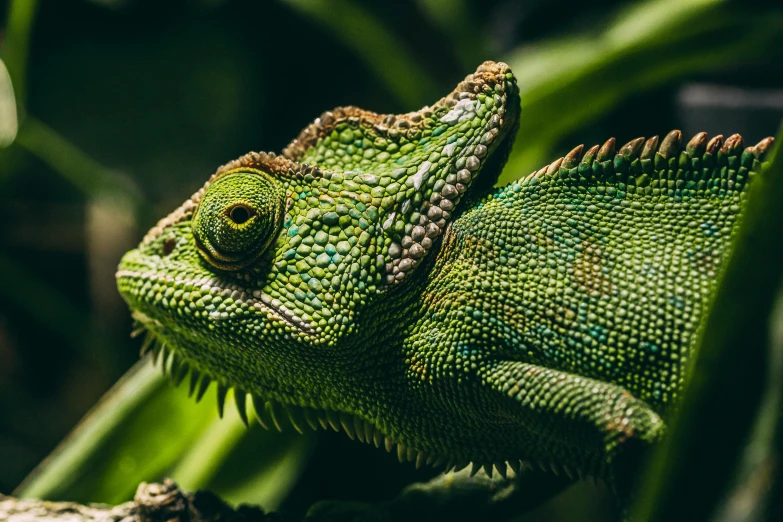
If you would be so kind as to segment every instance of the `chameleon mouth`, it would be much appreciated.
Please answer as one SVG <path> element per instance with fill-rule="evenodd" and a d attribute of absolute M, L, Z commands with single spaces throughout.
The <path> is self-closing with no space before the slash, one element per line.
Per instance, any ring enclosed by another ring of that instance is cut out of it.
<path fill-rule="evenodd" d="M 234 284 L 224 283 L 213 277 L 173 277 L 157 273 L 152 270 L 143 272 L 136 270 L 121 269 L 116 273 L 117 280 L 138 281 L 136 285 L 131 284 L 129 288 L 142 289 L 129 292 L 127 296 L 146 305 L 156 308 L 155 299 L 157 298 L 158 286 L 177 285 L 183 292 L 188 292 L 193 302 L 208 296 L 214 296 L 231 299 L 265 314 L 271 319 L 284 322 L 304 335 L 313 336 L 317 333 L 313 327 L 303 319 L 299 317 L 278 300 L 273 298 L 260 290 L 249 290 Z M 209 310 L 209 303 L 205 307 L 209 311 L 209 318 L 213 321 L 219 321 L 227 319 L 217 310 Z M 139 315 L 138 322 L 143 323 L 154 322 L 149 316 L 140 312 L 133 312 Z M 142 292 L 146 283 L 150 285 L 146 293 Z"/>
<path fill-rule="evenodd" d="M 470 477 L 482 470 L 491 478 L 494 471 L 503 478 L 512 477 L 525 471 L 538 469 L 558 475 L 564 474 L 573 479 L 583 479 L 587 476 L 582 470 L 551 462 L 535 462 L 518 459 L 512 459 L 495 462 L 471 461 L 416 449 L 407 445 L 388 435 L 374 423 L 357 415 L 325 408 L 315 408 L 286 403 L 246 392 L 238 385 L 226 382 L 223 378 L 198 369 L 196 365 L 159 335 L 150 329 L 157 321 L 137 311 L 132 314 L 136 322 L 132 337 L 144 335 L 140 356 L 147 356 L 154 366 L 159 366 L 164 376 L 168 376 L 174 386 L 178 387 L 187 381 L 188 396 L 200 402 L 214 381 L 219 417 L 223 417 L 230 390 L 232 390 L 233 400 L 241 420 L 247 428 L 254 419 L 264 430 L 276 430 L 282 432 L 292 429 L 301 434 L 308 431 L 331 430 L 345 433 L 350 439 L 373 445 L 397 456 L 400 463 L 412 462 L 418 469 L 428 465 L 446 472 L 457 472 L 471 466 Z"/>

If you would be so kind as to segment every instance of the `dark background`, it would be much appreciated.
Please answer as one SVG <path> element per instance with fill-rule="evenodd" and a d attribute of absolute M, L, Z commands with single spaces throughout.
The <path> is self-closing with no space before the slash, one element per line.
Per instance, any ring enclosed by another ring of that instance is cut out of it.
<path fill-rule="evenodd" d="M 541 108 L 548 89 L 523 90 L 533 78 L 521 76 L 523 127 L 507 177 L 523 175 L 581 143 L 593 144 L 615 135 L 619 142 L 680 128 L 687 137 L 698 131 L 729 134 L 740 131 L 749 144 L 775 132 L 783 114 L 783 66 L 781 10 L 772 3 L 718 2 L 709 27 L 675 42 L 611 52 L 588 73 L 573 78 L 567 73 L 573 63 L 583 63 L 569 39 L 578 34 L 588 43 L 600 40 L 627 7 L 603 0 L 580 4 L 544 0 L 334 2 L 326 8 L 311 8 L 305 1 L 45 0 L 31 3 L 30 30 L 20 31 L 8 15 L 22 2 L 0 2 L 2 56 L 11 72 L 20 112 L 20 130 L 16 142 L 0 152 L 0 493 L 9 493 L 46 456 L 108 388 L 138 359 L 139 341 L 130 339 L 131 320 L 114 287 L 113 271 L 122 253 L 136 244 L 147 229 L 202 185 L 215 167 L 250 150 L 279 151 L 324 109 L 351 104 L 379 112 L 406 112 L 436 100 L 485 59 L 516 61 L 550 47 L 539 67 L 522 68 L 546 76 L 563 99 Z M 332 434 L 321 439 L 312 459 L 334 471 L 329 482 L 305 475 L 301 487 L 317 490 L 324 496 L 344 495 L 347 483 L 358 498 L 383 497 L 374 483 L 351 479 L 372 466 L 391 476 L 389 488 L 426 475 L 398 465 L 395 459 Z M 748 51 L 702 68 L 698 56 L 719 56 L 733 45 Z M 672 2 L 644 2 L 651 17 L 671 7 Z M 584 106 L 594 104 L 595 111 L 566 122 Z M 676 60 L 696 49 L 693 64 Z M 598 493 L 597 508 L 605 509 L 606 496 Z M 595 99 L 605 88 L 608 100 Z"/>

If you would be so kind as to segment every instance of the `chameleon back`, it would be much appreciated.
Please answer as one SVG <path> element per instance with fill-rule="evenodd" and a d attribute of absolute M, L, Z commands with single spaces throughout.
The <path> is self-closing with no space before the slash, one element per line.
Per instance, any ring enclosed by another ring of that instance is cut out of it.
<path fill-rule="evenodd" d="M 527 362 L 617 384 L 661 411 L 677 398 L 700 321 L 711 296 L 738 222 L 748 182 L 760 165 L 750 148 L 743 157 L 741 143 L 731 137 L 721 149 L 719 137 L 707 144 L 705 134 L 698 135 L 687 149 L 679 151 L 679 133 L 675 130 L 656 152 L 657 138 L 648 141 L 642 155 L 597 153 L 595 147 L 581 158 L 581 146 L 563 160 L 496 191 L 465 212 L 450 228 L 427 293 L 459 324 L 472 333 L 473 340 L 502 358 Z M 468 296 L 469 305 L 457 306 L 459 293 Z M 634 146 L 641 151 L 641 138 Z"/>
<path fill-rule="evenodd" d="M 703 132 L 682 147 L 680 131 L 673 131 L 659 144 L 658 138 L 634 140 L 615 153 L 613 139 L 584 153 L 581 146 L 554 163 L 475 202 L 450 225 L 422 294 L 420 319 L 411 327 L 406 352 L 416 354 L 414 370 L 454 398 L 472 381 L 474 388 L 451 407 L 469 418 L 483 411 L 474 429 L 480 431 L 485 461 L 501 461 L 516 457 L 546 463 L 547 467 L 604 475 L 628 440 L 655 442 L 663 433 L 662 418 L 681 392 L 698 331 L 730 249 L 731 238 L 738 226 L 749 182 L 758 172 L 771 139 L 743 150 L 740 136 L 708 140 Z"/>

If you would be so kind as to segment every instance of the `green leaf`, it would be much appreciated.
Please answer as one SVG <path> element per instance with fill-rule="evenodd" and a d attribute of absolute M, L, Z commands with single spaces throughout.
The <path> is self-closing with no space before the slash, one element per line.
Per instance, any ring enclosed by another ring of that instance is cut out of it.
<path fill-rule="evenodd" d="M 24 482 L 16 492 L 22 497 L 91 502 L 119 503 L 131 498 L 138 483 L 159 476 L 176 463 L 183 452 L 215 418 L 215 409 L 192 405 L 183 395 L 184 391 L 172 388 L 146 358 L 136 364 L 101 400 L 66 439 Z"/>
<path fill-rule="evenodd" d="M 312 439 L 293 434 L 280 434 L 245 428 L 234 409 L 226 408 L 225 420 L 218 419 L 215 404 L 206 397 L 200 405 L 188 398 L 186 387 L 174 388 L 146 358 L 133 367 L 104 397 L 68 437 L 19 487 L 15 494 L 23 497 L 116 504 L 131 499 L 139 483 L 159 480 L 165 476 L 171 476 L 187 489 L 209 488 L 233 503 L 254 502 L 270 509 L 275 508 L 292 486 L 304 467 Z"/>
<path fill-rule="evenodd" d="M 303 435 L 262 431 L 260 426 L 253 422 L 248 430 L 241 422 L 237 410 L 227 407 L 222 422 L 213 422 L 190 447 L 170 473 L 171 477 L 187 490 L 209 489 L 228 502 L 235 504 L 248 503 L 259 505 L 268 510 L 277 508 L 294 485 L 305 468 L 315 434 L 310 432 Z M 226 397 L 226 405 L 234 402 L 233 391 Z M 212 459 L 204 459 L 203 455 L 212 455 Z"/>
<path fill-rule="evenodd" d="M 646 487 L 636 508 L 637 520 L 709 520 L 721 508 L 723 520 L 747 520 L 743 508 L 757 508 L 770 484 L 770 473 L 780 458 L 773 445 L 774 438 L 782 436 L 778 419 L 783 401 L 783 246 L 779 234 L 783 226 L 783 155 L 780 149 L 783 138 L 783 129 L 778 136 L 775 157 L 761 175 L 756 176 L 750 190 L 742 223 L 706 322 L 681 408 L 675 421 L 669 441 L 654 458 L 646 477 Z"/>

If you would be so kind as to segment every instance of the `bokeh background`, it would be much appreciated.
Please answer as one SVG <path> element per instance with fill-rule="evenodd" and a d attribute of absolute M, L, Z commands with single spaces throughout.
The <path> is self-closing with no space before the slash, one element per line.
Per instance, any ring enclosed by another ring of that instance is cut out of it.
<path fill-rule="evenodd" d="M 635 2 L 539 0 L 402 0 L 398 1 L 312 0 L 17 0 L 0 2 L 0 55 L 11 80 L 0 74 L 0 412 L 0 493 L 11 493 L 137 360 L 141 341 L 130 339 L 130 317 L 115 288 L 113 273 L 119 258 L 151 225 L 200 187 L 215 167 L 250 150 L 279 151 L 324 109 L 351 104 L 379 112 L 408 112 L 436 100 L 485 59 L 507 61 L 518 76 L 523 106 L 520 134 L 502 180 L 508 181 L 540 167 L 581 143 L 592 145 L 615 135 L 619 142 L 680 128 L 687 137 L 703 130 L 712 134 L 741 132 L 748 145 L 776 132 L 783 115 L 783 7 L 780 2 L 653 0 Z M 123 415 L 82 429 L 78 452 L 60 459 L 57 474 L 25 486 L 52 498 L 113 502 L 129 498 L 137 481 L 171 474 L 187 487 L 211 487 L 233 502 L 250 501 L 298 514 L 316 498 L 375 500 L 389 497 L 405 483 L 434 476 L 334 433 L 305 437 L 244 431 L 232 410 L 224 422 L 216 421 L 213 394 L 196 407 L 146 367 L 130 377 L 132 393 L 109 404 Z M 612 500 L 601 487 L 583 484 L 542 507 L 530 520 L 599 520 L 611 511 Z"/>

